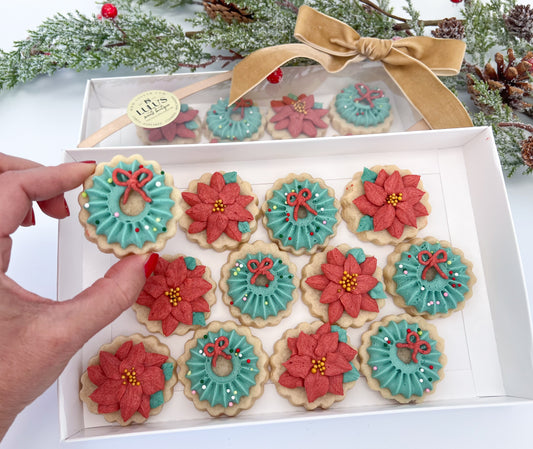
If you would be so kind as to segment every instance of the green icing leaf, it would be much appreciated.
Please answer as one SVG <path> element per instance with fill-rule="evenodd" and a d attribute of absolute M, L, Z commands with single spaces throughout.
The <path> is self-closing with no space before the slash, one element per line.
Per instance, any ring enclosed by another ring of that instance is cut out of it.
<path fill-rule="evenodd" d="M 315 102 L 313 108 L 316 109 L 321 109 L 323 108 L 323 104 L 321 103 Z"/>
<path fill-rule="evenodd" d="M 187 129 L 192 130 L 196 130 L 198 128 L 198 124 L 193 120 L 190 120 L 184 124 Z"/>
<path fill-rule="evenodd" d="M 382 282 L 378 282 L 378 283 L 373 289 L 368 292 L 371 297 L 371 298 L 375 299 L 386 298 L 386 295 L 383 289 L 383 285 Z"/>
<path fill-rule="evenodd" d="M 189 108 L 187 104 L 181 103 L 180 108 L 180 112 L 187 112 Z"/>
<path fill-rule="evenodd" d="M 186 266 L 188 270 L 193 271 L 196 267 L 196 259 L 193 257 L 185 257 L 184 259 Z"/>
<path fill-rule="evenodd" d="M 162 370 L 163 370 L 165 381 L 167 381 L 172 377 L 174 369 L 174 367 L 173 363 L 168 362 L 161 365 Z"/>
<path fill-rule="evenodd" d="M 344 342 L 342 343 L 347 343 L 347 335 L 346 330 L 336 325 L 332 325 L 331 327 L 331 331 L 333 332 L 337 332 L 339 336 L 339 341 Z"/>
<path fill-rule="evenodd" d="M 237 182 L 237 172 L 233 171 L 234 172 L 228 172 L 223 175 L 224 181 L 225 179 L 226 184 Z"/>
<path fill-rule="evenodd" d="M 250 232 L 250 227 L 248 222 L 244 221 L 238 223 L 238 228 L 241 233 L 245 233 Z"/>
<path fill-rule="evenodd" d="M 196 325 L 205 326 L 205 316 L 203 312 L 193 312 L 193 325 Z"/>
<path fill-rule="evenodd" d="M 164 400 L 163 391 L 161 390 L 150 396 L 150 408 L 155 408 L 160 406 L 164 404 Z"/>
<path fill-rule="evenodd" d="M 360 376 L 360 374 L 351 361 L 350 364 L 353 368 L 351 370 L 343 374 L 343 381 L 344 383 L 358 380 Z"/>
<path fill-rule="evenodd" d="M 374 183 L 378 175 L 377 173 L 365 167 L 361 178 L 362 183 L 365 183 L 363 182 L 368 181 Z"/>
<path fill-rule="evenodd" d="M 298 97 L 295 94 L 289 93 L 287 96 L 292 99 L 292 100 L 297 101 Z"/>
<path fill-rule="evenodd" d="M 347 254 L 351 254 L 356 260 L 359 264 L 363 263 L 365 261 L 366 257 L 365 253 L 364 252 L 361 248 L 353 248 L 348 251 Z"/>
<path fill-rule="evenodd" d="M 361 217 L 358 228 L 357 227 L 357 232 L 367 231 L 371 231 L 374 230 L 373 219 L 373 217 L 366 215 L 365 215 Z"/>

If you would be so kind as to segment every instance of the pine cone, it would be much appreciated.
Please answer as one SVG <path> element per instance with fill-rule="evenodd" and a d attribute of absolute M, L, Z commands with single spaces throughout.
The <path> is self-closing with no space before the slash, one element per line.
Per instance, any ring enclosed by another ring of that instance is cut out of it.
<path fill-rule="evenodd" d="M 229 24 L 233 23 L 233 21 L 244 23 L 248 23 L 254 21 L 253 14 L 248 12 L 246 8 L 242 9 L 232 3 L 228 3 L 223 0 L 203 0 L 202 2 L 206 12 L 211 19 L 215 19 L 217 16 L 221 16 L 223 20 Z"/>
<path fill-rule="evenodd" d="M 523 160 L 526 165 L 533 168 L 533 136 L 529 136 L 526 140 L 522 141 L 520 145 L 521 147 L 521 155 Z"/>
<path fill-rule="evenodd" d="M 533 11 L 529 5 L 516 5 L 509 11 L 509 15 L 504 15 L 503 18 L 508 31 L 513 35 L 529 42 L 533 39 Z"/>
<path fill-rule="evenodd" d="M 530 61 L 533 57 L 533 52 L 528 52 L 521 60 L 517 60 L 512 49 L 508 49 L 508 63 L 506 64 L 503 54 L 496 53 L 495 58 L 497 67 L 495 70 L 489 62 L 482 71 L 476 65 L 469 68 L 478 78 L 487 83 L 490 89 L 499 92 L 503 102 L 517 111 L 522 112 L 530 109 L 533 105 L 525 101 L 523 97 L 530 97 L 533 90 L 533 84 L 529 83 L 529 77 L 532 66 Z M 487 105 L 481 104 L 478 98 L 479 94 L 474 86 L 474 80 L 470 73 L 467 77 L 467 89 L 476 105 L 482 110 L 490 113 L 492 108 Z"/>
<path fill-rule="evenodd" d="M 430 33 L 436 38 L 453 39 L 463 40 L 465 34 L 465 29 L 463 25 L 462 21 L 458 20 L 454 17 L 450 18 L 446 18 L 438 22 L 438 27 Z"/>

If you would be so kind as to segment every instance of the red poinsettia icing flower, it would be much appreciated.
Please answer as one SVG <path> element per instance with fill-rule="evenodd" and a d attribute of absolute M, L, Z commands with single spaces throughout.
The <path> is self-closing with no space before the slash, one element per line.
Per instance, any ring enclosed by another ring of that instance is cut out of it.
<path fill-rule="evenodd" d="M 303 133 L 311 137 L 316 137 L 317 133 L 317 128 L 327 128 L 328 125 L 320 118 L 327 114 L 327 109 L 314 108 L 315 101 L 313 95 L 306 96 L 305 94 L 301 94 L 296 100 L 285 95 L 282 101 L 275 100 L 271 102 L 271 106 L 276 113 L 269 121 L 276 123 L 275 128 L 277 130 L 287 129 L 292 137 L 296 137 Z"/>
<path fill-rule="evenodd" d="M 171 262 L 160 257 L 153 274 L 147 280 L 138 298 L 136 303 L 151 308 L 148 319 L 161 321 L 163 334 L 168 337 L 176 328 L 180 322 L 189 325 L 193 324 L 193 312 L 209 312 L 210 308 L 208 303 L 202 296 L 212 288 L 212 284 L 202 278 L 206 267 L 198 264 L 192 271 L 187 268 L 184 257 L 180 257 Z"/>
<path fill-rule="evenodd" d="M 385 170 L 381 170 L 374 182 L 364 181 L 365 194 L 358 197 L 353 202 L 363 214 L 373 217 L 373 227 L 376 232 L 386 229 L 393 237 L 400 238 L 405 226 L 417 227 L 417 217 L 429 215 L 426 208 L 420 201 L 425 192 L 417 188 L 420 179 L 419 175 L 409 175 L 401 176 L 399 172 L 395 170 L 390 176 Z"/>
<path fill-rule="evenodd" d="M 186 138 L 195 138 L 196 136 L 193 130 L 187 128 L 185 124 L 186 123 L 192 120 L 197 116 L 199 111 L 194 109 L 188 109 L 187 111 L 179 113 L 177 117 L 170 123 L 159 128 L 149 129 L 149 140 L 152 142 L 156 142 L 165 138 L 169 143 L 177 137 Z"/>
<path fill-rule="evenodd" d="M 286 369 L 279 378 L 279 383 L 288 388 L 305 387 L 307 398 L 310 403 L 329 392 L 336 395 L 343 395 L 343 374 L 353 369 L 349 362 L 356 356 L 357 351 L 345 343 L 339 341 L 339 336 L 337 332 L 331 332 L 331 324 L 324 324 L 312 336 L 300 331 L 298 338 L 288 338 L 287 343 L 292 355 L 283 365 Z"/>
<path fill-rule="evenodd" d="M 328 311 L 329 323 L 334 323 L 341 318 L 344 311 L 353 317 L 357 317 L 361 309 L 374 312 L 380 312 L 376 302 L 368 293 L 377 285 L 378 281 L 373 275 L 376 269 L 377 261 L 375 257 L 367 257 L 360 265 L 353 255 L 344 256 L 339 249 L 335 248 L 327 253 L 327 263 L 321 266 L 323 274 L 309 277 L 305 282 L 313 288 L 322 291 L 320 302 L 328 305 Z"/>
<path fill-rule="evenodd" d="M 253 200 L 253 196 L 241 195 L 239 183 L 233 182 L 226 183 L 221 173 L 215 172 L 212 176 L 209 185 L 199 182 L 197 186 L 197 193 L 183 192 L 182 197 L 191 207 L 186 212 L 194 221 L 189 227 L 188 232 L 192 234 L 206 231 L 207 243 L 212 243 L 225 233 L 234 240 L 241 241 L 243 235 L 239 229 L 239 222 L 249 222 L 253 220 L 253 215 L 244 208 Z"/>
<path fill-rule="evenodd" d="M 169 357 L 159 354 L 146 352 L 142 342 L 135 345 L 129 340 L 120 346 L 114 355 L 102 350 L 99 355 L 100 364 L 89 366 L 87 370 L 90 381 L 98 387 L 89 397 L 98 404 L 98 413 L 111 413 L 120 410 L 123 421 L 129 420 L 137 410 L 143 417 L 148 418 L 150 410 L 150 396 L 164 388 L 165 380 L 161 366 Z"/>

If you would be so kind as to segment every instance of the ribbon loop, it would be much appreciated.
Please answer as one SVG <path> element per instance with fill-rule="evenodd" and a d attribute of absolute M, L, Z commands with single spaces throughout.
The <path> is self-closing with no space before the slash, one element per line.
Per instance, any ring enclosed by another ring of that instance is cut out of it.
<path fill-rule="evenodd" d="M 443 248 L 433 254 L 426 250 L 419 252 L 417 257 L 420 264 L 425 266 L 421 276 L 422 280 L 426 280 L 427 271 L 433 267 L 439 274 L 443 279 L 448 279 L 448 277 L 441 269 L 438 264 L 441 263 L 447 262 L 447 253 Z M 424 257 L 428 257 L 425 260 Z"/>
<path fill-rule="evenodd" d="M 287 204 L 292 207 L 294 207 L 293 214 L 294 220 L 297 221 L 298 219 L 298 212 L 301 205 L 309 212 L 317 216 L 317 213 L 308 203 L 312 195 L 310 189 L 305 188 L 297 192 L 292 192 L 287 195 Z"/>
<path fill-rule="evenodd" d="M 224 336 L 221 336 L 216 339 L 214 343 L 208 343 L 204 346 L 203 351 L 207 357 L 212 357 L 212 361 L 211 363 L 213 367 L 216 367 L 216 363 L 218 356 L 222 356 L 226 359 L 231 359 L 231 355 L 225 353 L 224 350 L 229 344 L 228 338 Z"/>
<path fill-rule="evenodd" d="M 414 363 L 418 363 L 417 354 L 429 354 L 431 351 L 431 347 L 429 343 L 424 340 L 420 340 L 418 333 L 412 331 L 408 328 L 405 343 L 396 343 L 396 347 L 401 348 L 407 348 L 412 351 L 411 358 Z"/>
<path fill-rule="evenodd" d="M 126 204 L 131 190 L 134 190 L 140 194 L 144 201 L 148 202 L 152 202 L 152 200 L 142 188 L 153 178 L 153 173 L 148 169 L 143 167 L 132 173 L 120 168 L 115 168 L 112 174 L 112 180 L 117 185 L 126 187 L 123 197 L 123 204 Z M 127 181 L 122 181 L 117 178 L 119 174 L 125 177 Z M 148 175 L 140 181 L 139 179 L 142 174 Z"/>
<path fill-rule="evenodd" d="M 256 259 L 252 259 L 247 262 L 247 267 L 250 272 L 254 274 L 251 279 L 251 283 L 255 284 L 256 280 L 259 275 L 265 275 L 269 281 L 274 280 L 274 275 L 269 271 L 273 267 L 273 263 L 272 259 L 267 257 L 260 262 Z"/>

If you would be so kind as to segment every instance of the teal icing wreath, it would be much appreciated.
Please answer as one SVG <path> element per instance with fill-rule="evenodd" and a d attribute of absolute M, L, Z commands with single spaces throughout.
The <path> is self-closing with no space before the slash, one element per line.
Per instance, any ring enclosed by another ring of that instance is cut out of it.
<path fill-rule="evenodd" d="M 348 86 L 341 91 L 335 98 L 335 107 L 339 115 L 345 120 L 355 126 L 372 127 L 384 122 L 390 114 L 391 106 L 389 100 L 380 89 L 372 89 L 362 83 Z"/>
<path fill-rule="evenodd" d="M 163 171 L 157 174 L 151 164 L 145 166 L 141 165 L 137 159 L 130 163 L 120 161 L 116 167 L 104 166 L 103 174 L 93 177 L 93 187 L 86 189 L 81 195 L 89 200 L 84 206 L 89 215 L 87 223 L 96 226 L 96 234 L 106 236 L 108 243 L 119 243 L 123 249 L 132 244 L 140 248 L 147 242 L 155 242 L 159 234 L 167 231 L 166 224 L 173 216 L 171 210 L 175 203 L 171 198 L 172 187 L 165 185 L 165 176 Z M 126 203 L 128 198 L 132 191 L 138 192 L 145 201 L 143 210 L 135 216 L 129 215 L 123 212 L 120 203 Z"/>
<path fill-rule="evenodd" d="M 206 120 L 207 127 L 212 133 L 215 138 L 232 141 L 242 141 L 246 139 L 250 139 L 254 134 L 258 132 L 262 124 L 262 116 L 258 107 L 253 105 L 252 100 L 242 99 L 238 100 L 234 105 L 228 107 L 228 99 L 219 99 L 216 104 L 212 105 L 207 113 Z M 235 114 L 240 115 L 240 119 L 236 119 L 232 117 Z"/>
<path fill-rule="evenodd" d="M 208 401 L 211 406 L 221 405 L 225 407 L 231 407 L 239 403 L 242 398 L 250 395 L 250 390 L 256 383 L 255 378 L 259 371 L 257 364 L 258 358 L 254 351 L 254 346 L 248 342 L 245 336 L 241 335 L 234 330 L 228 331 L 221 329 L 216 332 L 207 332 L 204 336 L 197 339 L 197 344 L 190 351 L 190 358 L 186 363 L 189 370 L 186 375 L 191 382 L 191 392 L 198 395 L 199 399 Z M 226 375 L 218 375 L 215 368 L 222 358 L 231 361 L 231 371 Z"/>
<path fill-rule="evenodd" d="M 266 319 L 270 316 L 277 316 L 279 312 L 286 309 L 288 303 L 294 299 L 292 295 L 295 288 L 293 281 L 293 276 L 290 272 L 288 267 L 282 260 L 271 255 L 258 252 L 237 260 L 231 269 L 227 280 L 228 288 L 228 294 L 232 300 L 232 304 L 244 314 L 248 314 L 252 319 L 259 318 Z"/>

